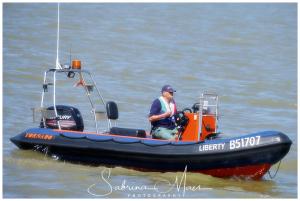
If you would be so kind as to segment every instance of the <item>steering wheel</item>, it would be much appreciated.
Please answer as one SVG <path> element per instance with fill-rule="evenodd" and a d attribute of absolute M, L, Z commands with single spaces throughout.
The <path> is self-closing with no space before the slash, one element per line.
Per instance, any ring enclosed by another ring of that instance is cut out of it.
<path fill-rule="evenodd" d="M 183 113 L 187 111 L 191 113 L 192 113 L 192 109 L 188 108 L 184 108 L 183 110 L 178 112 L 179 113 Z"/>
<path fill-rule="evenodd" d="M 186 109 L 182 110 L 184 111 L 178 111 L 174 116 L 175 118 L 175 122 L 177 126 L 185 127 L 188 123 L 188 119 L 185 115 L 184 112 Z M 188 110 L 190 110 L 189 107 Z"/>

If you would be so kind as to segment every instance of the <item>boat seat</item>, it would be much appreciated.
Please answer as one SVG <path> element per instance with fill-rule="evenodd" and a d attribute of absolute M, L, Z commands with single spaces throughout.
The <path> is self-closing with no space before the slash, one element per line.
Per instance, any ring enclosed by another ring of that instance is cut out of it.
<path fill-rule="evenodd" d="M 107 114 L 108 119 L 113 120 L 117 120 L 119 115 L 118 114 L 118 108 L 116 103 L 112 101 L 108 101 L 106 104 L 106 108 Z"/>
<path fill-rule="evenodd" d="M 110 128 L 109 133 L 115 135 L 126 136 L 135 137 L 146 138 L 146 130 L 128 128 L 112 127 L 111 128 L 111 124 L 110 120 L 117 120 L 119 116 L 118 113 L 118 108 L 116 103 L 112 101 L 108 101 L 106 104 L 106 106 L 107 116 L 109 120 Z"/>
<path fill-rule="evenodd" d="M 146 138 L 146 131 L 141 129 L 124 128 L 117 127 L 113 127 L 111 128 L 109 133 L 115 135 L 127 136 L 134 137 Z"/>

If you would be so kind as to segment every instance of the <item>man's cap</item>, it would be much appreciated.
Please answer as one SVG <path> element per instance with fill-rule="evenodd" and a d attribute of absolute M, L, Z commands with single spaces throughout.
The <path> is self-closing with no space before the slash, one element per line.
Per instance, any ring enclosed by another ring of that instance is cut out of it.
<path fill-rule="evenodd" d="M 176 92 L 175 88 L 174 90 L 170 85 L 164 85 L 162 88 L 161 92 L 172 92 L 170 93 Z"/>

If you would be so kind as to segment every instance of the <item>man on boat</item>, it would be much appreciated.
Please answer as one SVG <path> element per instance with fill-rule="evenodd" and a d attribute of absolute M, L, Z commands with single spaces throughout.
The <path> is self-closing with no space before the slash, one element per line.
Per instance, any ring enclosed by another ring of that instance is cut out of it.
<path fill-rule="evenodd" d="M 162 87 L 161 93 L 162 95 L 158 98 L 153 101 L 150 111 L 149 118 L 150 123 L 151 122 L 152 126 L 151 133 L 154 139 L 155 138 L 162 139 L 175 140 L 177 136 L 178 131 L 173 120 L 172 121 L 172 117 L 177 111 L 175 102 L 173 98 L 174 92 L 177 92 L 170 85 L 166 85 Z"/>

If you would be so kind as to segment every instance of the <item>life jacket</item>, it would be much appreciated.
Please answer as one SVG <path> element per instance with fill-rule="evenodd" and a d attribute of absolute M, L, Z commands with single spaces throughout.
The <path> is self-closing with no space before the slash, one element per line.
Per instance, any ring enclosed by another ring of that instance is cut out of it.
<path fill-rule="evenodd" d="M 171 118 L 177 111 L 176 105 L 174 100 L 172 100 L 169 104 L 162 96 L 158 98 L 161 104 L 161 114 L 165 113 L 169 111 L 171 112 Z"/>
<path fill-rule="evenodd" d="M 167 103 L 163 97 L 160 97 L 155 100 L 158 100 L 160 103 L 161 108 L 159 113 L 155 115 L 157 115 L 162 114 L 168 112 L 166 111 L 171 111 L 171 116 L 167 118 L 161 119 L 157 121 L 151 122 L 152 125 L 151 132 L 157 128 L 160 127 L 164 127 L 170 129 L 174 129 L 175 127 L 174 121 L 172 120 L 172 116 L 177 112 L 176 105 L 174 101 L 172 101 L 169 103 Z"/>

